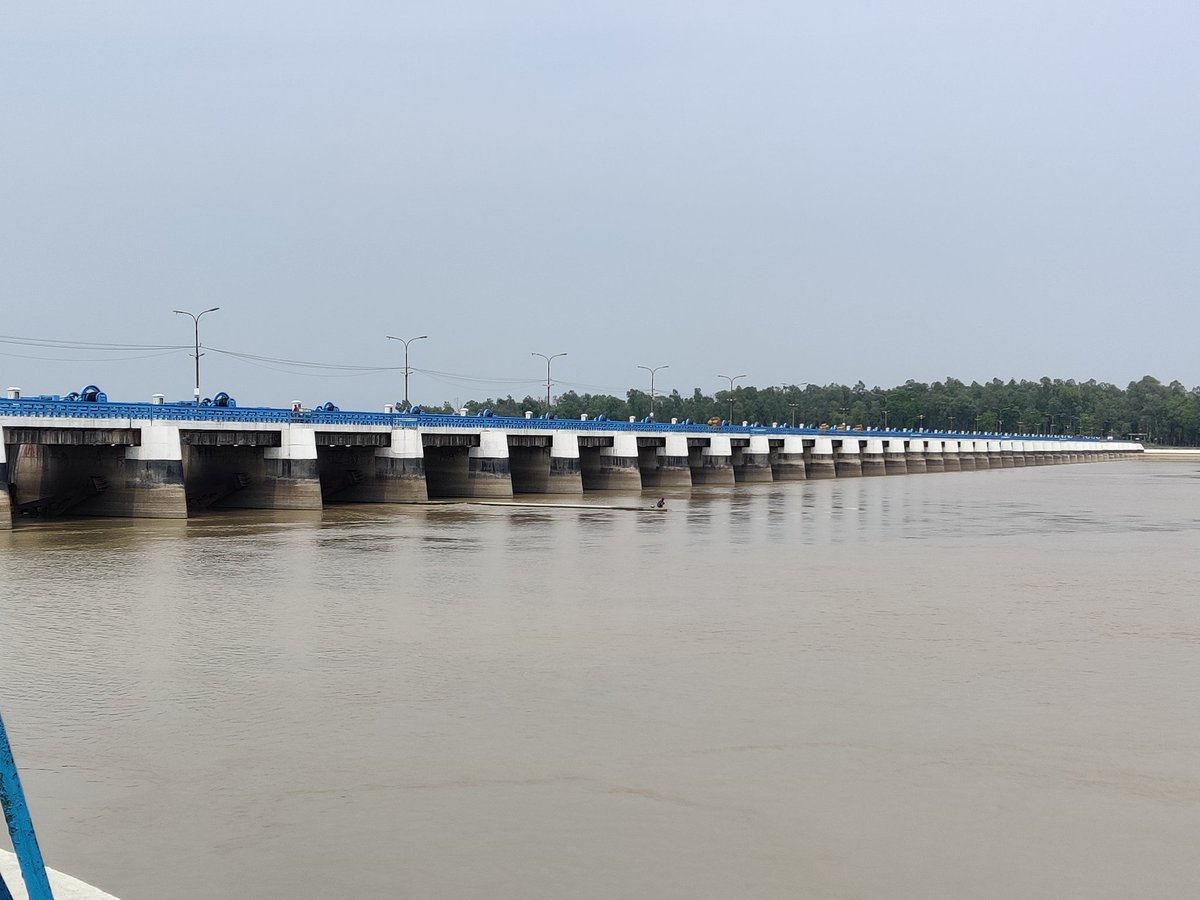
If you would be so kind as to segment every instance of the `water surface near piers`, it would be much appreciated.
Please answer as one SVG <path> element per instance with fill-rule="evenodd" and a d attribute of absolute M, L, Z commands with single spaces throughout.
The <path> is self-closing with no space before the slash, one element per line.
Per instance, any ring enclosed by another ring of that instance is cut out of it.
<path fill-rule="evenodd" d="M 1180 897 L 1200 883 L 1194 836 L 1200 832 L 1200 465 L 1130 462 L 711 489 L 668 497 L 666 512 L 601 509 L 658 499 L 588 494 L 589 509 L 439 505 L 415 508 L 343 507 L 317 514 L 216 514 L 185 522 L 91 521 L 24 523 L 0 537 L 0 695 L 48 862 L 128 900 L 256 897 Z"/>

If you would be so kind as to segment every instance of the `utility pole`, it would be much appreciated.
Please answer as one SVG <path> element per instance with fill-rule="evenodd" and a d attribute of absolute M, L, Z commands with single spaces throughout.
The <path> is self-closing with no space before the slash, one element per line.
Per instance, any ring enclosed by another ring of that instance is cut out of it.
<path fill-rule="evenodd" d="M 195 373 L 194 402 L 197 407 L 200 403 L 200 367 L 199 360 L 201 355 L 200 351 L 199 330 L 199 320 L 207 313 L 217 311 L 220 307 L 214 307 L 197 313 L 181 310 L 173 310 L 174 313 L 190 316 L 194 322 L 194 343 Z"/>

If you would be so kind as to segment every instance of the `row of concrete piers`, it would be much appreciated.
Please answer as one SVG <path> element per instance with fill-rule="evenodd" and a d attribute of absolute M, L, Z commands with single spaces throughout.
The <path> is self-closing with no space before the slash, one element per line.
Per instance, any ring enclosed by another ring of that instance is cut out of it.
<path fill-rule="evenodd" d="M 878 435 L 773 429 L 623 429 L 584 422 L 574 427 L 523 420 L 442 419 L 438 425 L 287 421 L 70 421 L 32 418 L 0 420 L 0 506 L 0 528 L 10 527 L 14 516 L 73 515 L 182 518 L 204 509 L 318 509 L 329 503 L 416 503 L 445 498 L 505 499 L 522 494 L 578 495 L 588 491 L 616 491 L 1012 468 L 1128 458 L 1142 450 L 1139 444 L 1110 441 L 918 434 Z"/>

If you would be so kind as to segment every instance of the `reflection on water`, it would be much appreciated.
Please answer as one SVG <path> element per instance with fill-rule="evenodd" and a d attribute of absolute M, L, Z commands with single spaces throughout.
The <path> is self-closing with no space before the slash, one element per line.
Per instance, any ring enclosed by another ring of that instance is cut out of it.
<path fill-rule="evenodd" d="M 1198 467 L 1130 463 L 714 488 L 669 494 L 666 511 L 649 510 L 656 496 L 590 495 L 578 504 L 339 507 L 319 513 L 218 513 L 183 522 L 118 521 L 24 522 L 0 537 L 0 694 L 49 862 L 131 900 L 225 896 L 741 897 L 1187 896 L 1200 877 L 1191 839 L 1200 818 L 1194 715 L 1200 660 Z"/>

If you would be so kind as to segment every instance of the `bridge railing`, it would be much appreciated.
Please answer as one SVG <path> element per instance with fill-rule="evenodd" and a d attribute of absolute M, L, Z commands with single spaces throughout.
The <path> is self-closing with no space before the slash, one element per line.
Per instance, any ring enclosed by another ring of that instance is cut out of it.
<path fill-rule="evenodd" d="M 380 426 L 392 428 L 414 428 L 499 429 L 509 431 L 548 431 L 565 430 L 607 433 L 704 433 L 734 435 L 801 435 L 806 437 L 957 440 L 1021 440 L 1107 442 L 1102 438 L 1080 436 L 866 429 L 862 430 L 760 425 L 728 425 L 710 426 L 702 422 L 680 423 L 612 420 L 471 416 L 423 413 L 419 414 L 354 411 L 303 410 L 296 412 L 286 408 L 222 407 L 169 404 L 76 401 L 36 398 L 0 399 L 0 417 L 70 418 L 99 420 L 120 419 L 183 422 L 205 422 L 275 424 L 303 423 L 334 428 L 349 426 Z"/>

